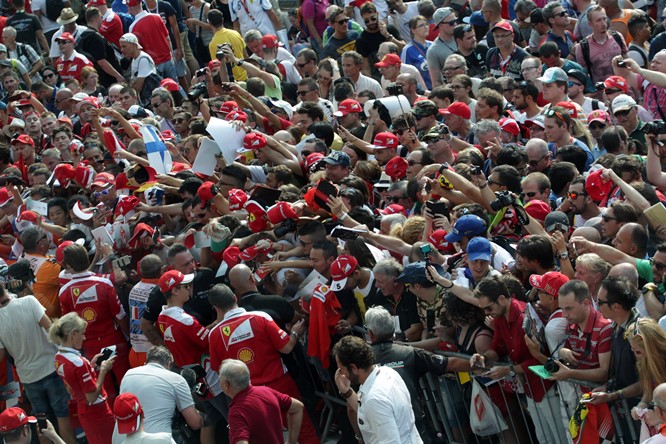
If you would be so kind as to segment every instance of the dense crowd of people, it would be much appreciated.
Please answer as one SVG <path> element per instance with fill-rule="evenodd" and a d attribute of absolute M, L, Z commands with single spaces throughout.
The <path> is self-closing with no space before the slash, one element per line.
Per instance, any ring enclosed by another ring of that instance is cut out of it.
<path fill-rule="evenodd" d="M 619 0 L 442 0 L 300 1 L 294 10 L 282 10 L 276 0 L 164 0 L 4 0 L 0 17 L 0 380 L 3 391 L 0 432 L 5 442 L 104 443 L 317 443 L 332 439 L 345 443 L 470 442 L 491 435 L 510 443 L 666 442 L 666 148 L 666 8 L 663 2 Z"/>

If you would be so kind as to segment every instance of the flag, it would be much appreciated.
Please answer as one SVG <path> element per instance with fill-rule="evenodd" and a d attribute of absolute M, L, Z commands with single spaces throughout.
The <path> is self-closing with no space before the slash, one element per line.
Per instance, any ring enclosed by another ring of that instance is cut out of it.
<path fill-rule="evenodd" d="M 122 163 L 122 159 L 114 157 L 115 152 L 120 150 L 124 150 L 125 146 L 120 142 L 112 130 L 106 128 L 103 133 L 104 137 L 104 143 L 106 147 L 118 165 L 121 161 Z"/>
<path fill-rule="evenodd" d="M 17 163 L 16 162 L 16 167 L 18 168 L 21 173 L 22 177 L 22 179 L 27 185 L 28 183 L 28 171 L 27 167 L 24 162 L 24 158 L 22 154 L 21 154 Z"/>
<path fill-rule="evenodd" d="M 172 167 L 172 160 L 171 155 L 161 137 L 154 127 L 147 125 L 145 125 L 140 128 L 140 133 L 143 137 L 150 166 L 154 168 L 158 174 L 166 174 L 170 172 Z"/>

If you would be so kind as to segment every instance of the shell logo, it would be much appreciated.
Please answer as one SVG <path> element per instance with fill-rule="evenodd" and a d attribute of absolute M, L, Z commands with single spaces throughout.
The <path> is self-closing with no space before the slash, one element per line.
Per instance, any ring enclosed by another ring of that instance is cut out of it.
<path fill-rule="evenodd" d="M 246 364 L 253 362 L 254 358 L 254 353 L 251 349 L 247 348 L 242 348 L 238 353 L 238 359 L 245 363 Z"/>
<path fill-rule="evenodd" d="M 87 322 L 91 322 L 95 320 L 96 318 L 96 313 L 94 309 L 90 308 L 85 308 L 87 309 L 83 310 L 82 316 Z"/>

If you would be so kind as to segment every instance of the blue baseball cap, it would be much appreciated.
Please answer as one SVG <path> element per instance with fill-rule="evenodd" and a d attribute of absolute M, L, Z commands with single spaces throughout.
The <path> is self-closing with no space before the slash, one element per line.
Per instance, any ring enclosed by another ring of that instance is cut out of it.
<path fill-rule="evenodd" d="M 492 250 L 491 245 L 488 239 L 483 237 L 475 237 L 469 241 L 466 251 L 468 261 L 481 260 L 490 262 L 492 254 Z"/>
<path fill-rule="evenodd" d="M 479 11 L 475 11 L 477 12 L 474 12 L 469 16 L 462 19 L 463 22 L 466 23 L 476 26 L 484 26 L 489 24 L 485 21 L 485 20 L 482 13 Z"/>
<path fill-rule="evenodd" d="M 451 233 L 447 234 L 445 238 L 447 242 L 459 242 L 464 237 L 477 236 L 483 234 L 486 229 L 486 223 L 478 216 L 469 214 L 461 217 L 456 222 Z"/>
<path fill-rule="evenodd" d="M 397 282 L 409 284 L 426 284 L 430 282 L 426 274 L 426 266 L 424 261 L 407 264 L 404 268 L 403 271 L 396 280 Z M 440 275 L 444 275 L 444 269 L 438 264 L 432 264 Z"/>

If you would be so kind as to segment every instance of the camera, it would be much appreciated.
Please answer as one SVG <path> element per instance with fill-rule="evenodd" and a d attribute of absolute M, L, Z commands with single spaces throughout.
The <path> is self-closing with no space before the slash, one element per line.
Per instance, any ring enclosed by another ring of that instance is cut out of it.
<path fill-rule="evenodd" d="M 496 212 L 515 203 L 515 197 L 511 195 L 509 191 L 503 191 L 497 194 L 497 198 L 490 202 L 490 206 L 492 210 Z"/>
<path fill-rule="evenodd" d="M 187 96 L 190 101 L 196 101 L 202 94 L 205 98 L 207 94 L 207 86 L 205 82 L 200 82 L 193 85 L 188 92 Z"/>
<path fill-rule="evenodd" d="M 216 58 L 220 61 L 222 62 L 224 60 L 225 56 L 224 48 L 226 47 L 230 47 L 230 44 L 226 43 L 225 44 L 221 44 L 217 45 Z"/>
<path fill-rule="evenodd" d="M 291 232 L 296 231 L 297 226 L 295 221 L 292 219 L 287 219 L 278 227 L 274 229 L 274 233 L 277 238 L 280 238 Z"/>
<path fill-rule="evenodd" d="M 196 71 L 196 77 L 205 77 L 206 73 L 206 68 L 201 68 Z"/>
<path fill-rule="evenodd" d="M 398 84 L 394 83 L 392 84 L 387 86 L 387 91 L 390 96 L 397 96 L 403 94 L 403 89 L 401 84 Z"/>
<path fill-rule="evenodd" d="M 594 84 L 597 91 L 603 91 L 607 88 L 606 87 L 604 82 L 598 82 Z"/>
<path fill-rule="evenodd" d="M 659 135 L 660 134 L 666 134 L 666 123 L 662 120 L 656 120 L 646 123 L 643 127 L 643 131 L 647 134 Z"/>
<path fill-rule="evenodd" d="M 482 171 L 480 167 L 475 165 L 472 165 L 470 169 L 471 175 L 475 175 L 473 176 L 479 175 L 483 172 Z"/>
<path fill-rule="evenodd" d="M 622 60 L 617 62 L 617 66 L 621 68 L 625 68 L 626 66 L 626 65 L 625 61 Z"/>
<path fill-rule="evenodd" d="M 552 357 L 549 357 L 545 363 L 544 368 L 551 374 L 557 373 L 559 371 L 558 360 Z"/>
<path fill-rule="evenodd" d="M 432 251 L 431 245 L 429 244 L 425 244 L 420 247 L 421 253 L 423 254 L 426 268 L 430 266 L 431 265 L 429 256 Z"/>

